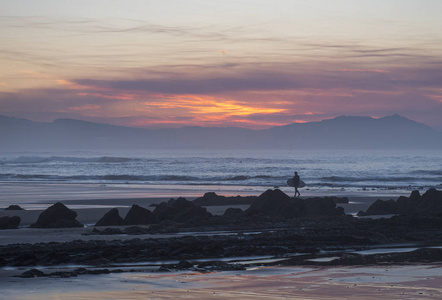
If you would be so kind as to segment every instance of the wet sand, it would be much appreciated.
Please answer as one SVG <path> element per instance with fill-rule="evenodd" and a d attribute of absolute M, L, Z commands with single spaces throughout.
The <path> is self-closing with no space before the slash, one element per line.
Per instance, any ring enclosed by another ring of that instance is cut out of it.
<path fill-rule="evenodd" d="M 168 299 L 341 299 L 442 299 L 442 265 L 411 265 L 409 266 L 352 267 L 312 268 L 286 267 L 261 267 L 243 271 L 212 273 L 207 274 L 183 272 L 165 273 L 156 273 L 148 272 L 115 274 L 94 276 L 88 275 L 68 279 L 56 278 L 37 278 L 29 279 L 13 278 L 1 281 L 0 297 L 6 299 Z"/>

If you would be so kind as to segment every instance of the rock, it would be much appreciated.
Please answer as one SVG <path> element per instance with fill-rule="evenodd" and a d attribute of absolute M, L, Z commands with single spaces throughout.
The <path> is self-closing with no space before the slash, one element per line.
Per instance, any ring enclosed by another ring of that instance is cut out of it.
<path fill-rule="evenodd" d="M 304 199 L 296 198 L 291 198 L 287 195 L 278 189 L 273 190 L 268 190 L 259 196 L 253 203 L 245 212 L 247 215 L 259 213 L 266 216 L 276 216 L 286 218 L 309 217 L 341 216 L 345 215 L 343 208 L 336 207 L 335 199 L 332 197 L 326 197 L 320 198 L 320 197 Z"/>
<path fill-rule="evenodd" d="M 154 215 L 151 211 L 147 209 L 134 204 L 129 211 L 124 219 L 125 223 L 128 225 L 143 225 L 154 224 L 158 222 L 158 221 Z"/>
<path fill-rule="evenodd" d="M 50 252 L 46 255 L 40 260 L 40 263 L 52 265 L 65 264 L 70 262 L 71 260 L 71 258 L 69 254 L 64 252 L 57 252 L 53 251 L 51 252 Z"/>
<path fill-rule="evenodd" d="M 280 212 L 282 208 L 289 203 L 291 198 L 285 193 L 278 189 L 273 190 L 269 189 L 259 196 L 246 211 L 246 212 L 255 210 L 265 215 L 276 215 L 279 210 Z"/>
<path fill-rule="evenodd" d="M 45 273 L 37 269 L 33 269 L 23 272 L 21 275 L 17 276 L 23 278 L 27 278 L 40 277 L 45 276 Z"/>
<path fill-rule="evenodd" d="M 124 219 L 120 216 L 117 208 L 113 208 L 103 216 L 95 225 L 96 226 L 121 226 L 125 225 L 125 223 Z"/>
<path fill-rule="evenodd" d="M 414 190 L 409 197 L 400 196 L 397 201 L 391 200 L 384 201 L 382 200 L 378 200 L 369 207 L 365 213 L 358 213 L 358 215 L 379 215 L 392 214 L 411 215 L 416 214 L 426 216 L 433 216 L 442 215 L 442 192 L 433 188 L 430 189 L 421 196 L 418 190 Z"/>
<path fill-rule="evenodd" d="M 341 216 L 345 215 L 345 214 L 342 208 L 337 208 L 335 202 L 332 198 L 328 197 L 317 197 L 304 200 L 305 208 L 303 212 L 303 216 L 307 217 L 330 216 Z"/>
<path fill-rule="evenodd" d="M 242 215 L 243 214 L 243 210 L 239 208 L 229 208 L 224 212 L 223 217 L 230 218 L 234 218 Z"/>
<path fill-rule="evenodd" d="M 230 197 L 220 196 L 213 192 L 206 192 L 203 197 L 198 198 L 192 201 L 195 205 L 202 206 L 216 206 L 239 205 L 248 205 L 252 204 L 255 199 L 256 201 L 257 196 L 245 196 L 241 197 L 241 196 Z"/>
<path fill-rule="evenodd" d="M 397 214 L 398 210 L 397 202 L 391 199 L 386 201 L 378 199 L 369 207 L 365 213 L 365 215 L 384 215 Z"/>
<path fill-rule="evenodd" d="M 157 206 L 153 212 L 154 215 L 158 221 L 171 220 L 178 212 L 178 210 L 167 203 L 166 202 L 162 202 Z"/>
<path fill-rule="evenodd" d="M 124 229 L 124 233 L 128 234 L 129 235 L 140 235 L 147 234 L 151 233 L 150 228 L 145 228 L 137 226 L 132 226 Z"/>
<path fill-rule="evenodd" d="M 18 205 L 11 205 L 8 207 L 4 209 L 7 210 L 25 210 L 22 208 Z"/>
<path fill-rule="evenodd" d="M 36 223 L 33 224 L 29 227 L 36 228 L 61 228 L 80 227 L 84 227 L 84 225 L 80 223 L 76 220 L 77 214 L 76 212 L 68 208 L 62 203 L 58 202 L 47 209 L 41 213 Z"/>
<path fill-rule="evenodd" d="M 246 270 L 245 266 L 243 264 L 235 263 L 228 263 L 221 261 L 217 261 L 213 262 L 208 262 L 202 263 L 197 266 L 198 269 L 203 269 L 207 271 L 239 271 Z"/>
<path fill-rule="evenodd" d="M 21 221 L 21 218 L 17 216 L 11 216 L 13 217 L 5 216 L 0 218 L 0 229 L 17 229 Z"/>
<path fill-rule="evenodd" d="M 193 268 L 193 264 L 190 263 L 190 262 L 182 260 L 182 261 L 179 262 L 176 266 L 176 268 L 180 270 Z"/>
<path fill-rule="evenodd" d="M 117 235 L 124 234 L 124 233 L 121 229 L 117 228 L 106 228 L 100 232 L 100 234 L 105 235 Z"/>
<path fill-rule="evenodd" d="M 349 202 L 349 201 L 348 197 L 341 197 L 331 196 L 329 197 L 323 197 L 326 199 L 330 199 L 336 203 L 337 204 L 348 204 Z"/>
<path fill-rule="evenodd" d="M 36 265 L 39 260 L 38 259 L 33 253 L 27 252 L 28 253 L 24 253 L 17 255 L 19 256 L 14 257 L 13 261 L 9 264 L 12 266 L 27 266 Z"/>
<path fill-rule="evenodd" d="M 419 190 L 413 190 L 409 198 L 410 200 L 415 201 L 419 200 L 421 197 Z"/>
<path fill-rule="evenodd" d="M 204 208 L 196 205 L 190 201 L 188 201 L 184 198 L 181 197 L 177 199 L 171 199 L 167 202 L 168 203 L 164 202 L 157 206 L 153 213 L 158 221 L 163 221 L 168 220 L 176 222 L 192 222 L 211 217 L 212 215 Z"/>

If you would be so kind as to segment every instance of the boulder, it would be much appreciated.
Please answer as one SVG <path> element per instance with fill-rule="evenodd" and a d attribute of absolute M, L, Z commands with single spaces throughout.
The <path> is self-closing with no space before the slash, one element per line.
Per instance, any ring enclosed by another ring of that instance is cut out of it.
<path fill-rule="evenodd" d="M 11 216 L 13 217 L 5 216 L 0 218 L 0 229 L 16 229 L 19 225 L 21 221 L 21 218 L 17 216 Z"/>
<path fill-rule="evenodd" d="M 96 226 L 121 226 L 126 225 L 124 219 L 120 216 L 117 208 L 113 208 L 103 216 L 95 225 Z"/>
<path fill-rule="evenodd" d="M 289 203 L 291 198 L 285 193 L 278 189 L 273 190 L 269 189 L 259 196 L 246 211 L 247 212 L 253 211 L 257 211 L 265 215 L 276 215 L 283 207 Z"/>
<path fill-rule="evenodd" d="M 151 211 L 147 209 L 134 204 L 128 212 L 125 217 L 124 220 L 127 225 L 143 225 L 154 224 L 158 222 L 158 221 L 154 215 Z"/>
<path fill-rule="evenodd" d="M 81 227 L 85 226 L 76 220 L 77 214 L 76 212 L 68 208 L 62 203 L 58 202 L 42 212 L 38 218 L 36 223 L 33 224 L 29 227 L 36 228 L 60 228 Z"/>

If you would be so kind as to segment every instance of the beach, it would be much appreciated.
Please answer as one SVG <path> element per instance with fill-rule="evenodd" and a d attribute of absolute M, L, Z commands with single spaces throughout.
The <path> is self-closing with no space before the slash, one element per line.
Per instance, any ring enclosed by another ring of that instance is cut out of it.
<path fill-rule="evenodd" d="M 340 268 L 285 268 L 263 267 L 241 272 L 225 272 L 208 274 L 180 272 L 166 274 L 150 273 L 131 273 L 104 275 L 87 275 L 76 279 L 44 278 L 24 279 L 12 279 L 2 280 L 0 294 L 5 299 L 110 299 L 257 299 L 440 299 L 442 295 L 441 283 L 442 279 L 442 266 L 421 265 L 417 266 L 350 267 Z"/>
<path fill-rule="evenodd" d="M 25 265 L 7 266 L 0 268 L 1 285 L 0 296 L 9 299 L 170 299 L 180 297 L 192 299 L 260 299 L 336 299 L 341 298 L 364 299 L 436 299 L 441 297 L 442 267 L 439 262 L 430 262 L 406 264 L 378 264 L 337 266 L 327 265 L 305 265 L 292 262 L 285 264 L 278 263 L 291 256 L 278 257 L 273 251 L 271 255 L 259 255 L 251 250 L 250 256 L 221 258 L 229 264 L 241 264 L 245 269 L 236 271 L 209 269 L 202 270 L 195 267 L 203 261 L 218 261 L 217 257 L 198 258 L 187 256 L 194 269 L 175 269 L 176 265 L 185 256 L 176 255 L 176 260 L 171 260 L 167 254 L 157 261 L 145 261 L 141 258 L 125 259 L 126 263 L 87 261 L 86 265 L 75 263 L 29 266 Z M 142 241 L 153 241 L 154 245 L 165 245 L 173 248 L 174 241 L 181 243 L 183 238 L 192 240 L 190 245 L 212 241 L 224 249 L 234 245 L 244 234 L 254 238 L 250 243 L 261 243 L 269 238 L 267 231 L 271 230 L 274 239 L 286 240 L 285 233 L 278 228 L 217 231 L 215 226 L 211 231 L 194 232 L 184 228 L 182 232 L 130 234 L 125 234 L 126 226 L 117 227 L 123 234 L 93 234 L 94 224 L 112 208 L 117 208 L 121 216 L 125 215 L 134 203 L 152 210 L 160 203 L 172 198 L 185 197 L 190 200 L 200 197 L 209 191 L 229 196 L 258 196 L 261 192 L 257 186 L 240 190 L 236 188 L 197 186 L 183 186 L 171 187 L 122 185 L 20 183 L 1 183 L 2 193 L 0 200 L 4 207 L 18 203 L 26 210 L 12 211 L 0 210 L 0 217 L 18 215 L 22 220 L 19 229 L 0 230 L 0 246 L 14 248 L 27 254 L 31 249 L 42 256 L 59 251 L 57 247 L 85 245 L 83 250 L 69 254 L 73 257 L 88 252 L 87 248 L 93 243 L 101 242 L 103 251 L 111 251 L 117 247 L 150 248 Z M 77 213 L 77 220 L 86 226 L 79 228 L 30 228 L 43 210 L 59 201 Z M 386 191 L 334 192 L 338 197 L 348 197 L 349 203 L 340 204 L 347 214 L 355 215 L 359 210 L 365 210 L 378 199 L 397 199 L 400 191 Z M 35 268 L 46 274 L 61 272 L 65 275 L 25 278 L 13 277 Z M 222 215 L 229 206 L 206 206 L 213 215 Z M 316 243 L 303 245 L 301 249 L 311 249 L 323 244 L 331 248 L 338 248 L 335 243 Z M 87 273 L 72 275 L 72 271 L 84 266 L 89 271 L 98 270 L 96 275 Z M 421 248 L 419 244 L 402 245 L 392 244 L 390 248 L 408 251 L 406 247 Z M 304 190 L 304 195 L 312 197 L 325 196 L 313 191 Z M 167 266 L 168 272 L 157 272 L 161 266 Z M 246 210 L 248 205 L 241 204 L 233 207 Z M 347 246 L 356 241 L 342 242 L 342 248 Z M 375 253 L 382 253 L 375 245 Z M 293 190 L 282 188 L 289 193 Z"/>

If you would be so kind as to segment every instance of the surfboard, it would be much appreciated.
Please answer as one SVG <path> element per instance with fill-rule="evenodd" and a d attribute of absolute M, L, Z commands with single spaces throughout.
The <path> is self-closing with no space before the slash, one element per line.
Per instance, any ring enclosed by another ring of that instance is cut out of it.
<path fill-rule="evenodd" d="M 287 180 L 287 185 L 294 187 L 294 182 L 293 178 L 291 178 Z M 298 189 L 299 188 L 305 187 L 305 185 L 306 185 L 304 181 L 300 180 L 299 183 Z"/>

